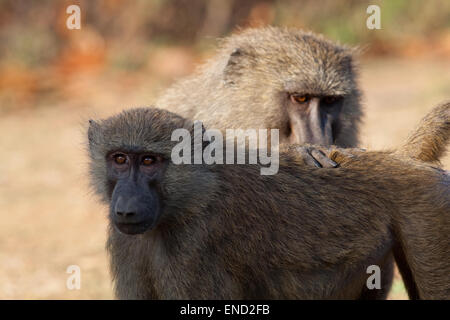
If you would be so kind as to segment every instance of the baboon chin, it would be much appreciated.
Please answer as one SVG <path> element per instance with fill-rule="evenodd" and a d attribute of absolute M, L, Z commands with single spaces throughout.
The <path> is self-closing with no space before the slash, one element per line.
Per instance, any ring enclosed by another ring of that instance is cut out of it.
<path fill-rule="evenodd" d="M 405 145 L 396 151 L 375 152 L 333 149 L 327 155 L 341 165 L 337 168 L 312 168 L 300 162 L 296 146 L 291 146 L 280 152 L 279 171 L 276 175 L 261 176 L 258 164 L 229 165 L 185 164 L 176 165 L 171 162 L 171 151 L 175 144 L 171 139 L 172 130 L 183 128 L 192 131 L 192 123 L 170 112 L 152 108 L 128 110 L 108 119 L 91 123 L 88 131 L 91 180 L 95 190 L 110 207 L 111 226 L 107 245 L 117 297 L 124 299 L 359 299 L 366 290 L 367 268 L 372 265 L 383 266 L 393 252 L 411 298 L 430 299 L 448 299 L 450 295 L 450 237 L 450 174 L 424 163 L 442 155 L 450 135 L 450 102 L 435 108 L 424 120 Z"/>

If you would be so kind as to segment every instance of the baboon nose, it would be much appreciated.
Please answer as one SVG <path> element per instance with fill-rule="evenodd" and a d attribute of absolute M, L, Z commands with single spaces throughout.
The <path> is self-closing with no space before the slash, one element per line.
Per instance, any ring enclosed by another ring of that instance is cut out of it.
<path fill-rule="evenodd" d="M 116 214 L 122 217 L 129 218 L 127 217 L 131 217 L 135 215 L 135 212 L 128 212 L 116 211 Z"/>
<path fill-rule="evenodd" d="M 133 197 L 129 198 L 119 197 L 114 208 L 114 213 L 119 220 L 123 222 L 129 221 L 136 216 L 137 216 L 136 199 Z"/>

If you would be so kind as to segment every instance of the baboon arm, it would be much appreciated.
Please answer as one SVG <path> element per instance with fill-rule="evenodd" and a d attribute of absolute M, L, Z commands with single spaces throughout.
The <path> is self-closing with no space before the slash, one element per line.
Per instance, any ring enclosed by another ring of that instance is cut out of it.
<path fill-rule="evenodd" d="M 405 260 L 411 270 L 417 288 L 419 299 L 450 299 L 450 265 L 448 257 L 450 254 L 450 240 L 449 236 L 450 232 L 449 224 L 450 218 L 450 206 L 446 205 L 443 210 L 436 211 L 436 214 L 432 216 L 426 214 L 418 208 L 414 208 L 409 211 L 407 215 L 402 215 L 398 220 L 398 232 L 402 240 L 400 244 Z"/>

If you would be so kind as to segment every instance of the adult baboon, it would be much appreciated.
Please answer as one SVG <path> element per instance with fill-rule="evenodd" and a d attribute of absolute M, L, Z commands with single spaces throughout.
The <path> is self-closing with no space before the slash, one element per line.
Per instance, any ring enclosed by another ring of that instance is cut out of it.
<path fill-rule="evenodd" d="M 275 128 L 280 130 L 280 141 L 284 143 L 334 145 L 342 147 L 355 147 L 358 143 L 358 135 L 362 113 L 355 63 L 353 58 L 354 49 L 338 45 L 318 35 L 296 29 L 267 27 L 256 29 L 249 29 L 224 39 L 216 55 L 193 75 L 178 82 L 166 91 L 157 101 L 157 106 L 174 112 L 190 119 L 201 120 L 207 127 L 219 129 Z M 391 257 L 382 267 L 382 290 L 362 292 L 361 299 L 385 299 L 390 289 L 393 277 L 393 265 Z M 336 163 L 329 160 L 318 148 L 305 146 L 296 150 L 308 165 L 321 167 L 334 167 Z"/>
<path fill-rule="evenodd" d="M 381 265 L 393 250 L 403 274 L 409 276 L 418 299 L 448 299 L 450 295 L 450 173 L 415 160 L 424 154 L 432 158 L 441 154 L 450 135 L 450 102 L 434 109 L 409 141 L 418 148 L 404 147 L 395 152 L 362 152 L 350 157 L 334 149 L 329 156 L 339 161 L 342 166 L 334 169 L 314 169 L 302 164 L 293 145 L 280 154 L 279 172 L 275 175 L 261 176 L 259 165 L 174 165 L 171 161 L 171 151 L 176 142 L 170 141 L 173 130 L 181 127 L 192 131 L 192 122 L 169 112 L 153 108 L 129 110 L 100 122 L 91 121 L 88 133 L 92 184 L 97 192 L 110 207 L 110 224 L 108 245 L 116 293 L 119 298 L 206 299 L 276 298 L 305 299 L 359 298 L 367 279 L 366 268 L 371 264 Z"/>
<path fill-rule="evenodd" d="M 216 55 L 193 75 L 176 83 L 157 100 L 156 105 L 190 119 L 202 121 L 207 127 L 219 129 L 274 128 L 280 129 L 280 138 L 282 142 L 302 144 L 306 143 L 347 147 L 357 146 L 360 121 L 362 113 L 353 57 L 354 50 L 334 43 L 314 34 L 295 29 L 266 27 L 258 29 L 249 29 L 225 39 Z"/>

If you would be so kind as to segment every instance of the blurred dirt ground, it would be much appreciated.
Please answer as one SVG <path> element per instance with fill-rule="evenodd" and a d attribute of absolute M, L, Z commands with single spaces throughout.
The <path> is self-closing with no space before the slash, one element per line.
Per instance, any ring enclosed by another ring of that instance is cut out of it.
<path fill-rule="evenodd" d="M 125 73 L 93 77 L 87 74 L 71 80 L 62 96 L 43 104 L 37 108 L 26 108 L 0 114 L 0 147 L 4 161 L 0 167 L 0 203 L 3 213 L 0 225 L 0 299 L 108 299 L 113 297 L 105 250 L 106 218 L 106 208 L 99 205 L 90 191 L 86 180 L 87 162 L 85 142 L 87 120 L 91 117 L 103 117 L 129 107 L 149 105 L 153 99 L 168 83 L 156 82 L 146 74 L 128 77 Z M 361 61 L 361 78 L 365 99 L 366 116 L 362 134 L 362 146 L 369 149 L 380 149 L 394 147 L 400 144 L 422 116 L 437 103 L 450 97 L 450 60 L 426 58 L 409 60 L 399 59 Z M 66 288 L 67 273 L 66 268 L 70 265 L 81 266 L 81 289 L 72 291 Z M 406 299 L 401 280 L 397 276 L 390 295 L 390 299 Z M 450 159 L 447 155 L 444 161 L 445 168 L 450 170 Z"/>

